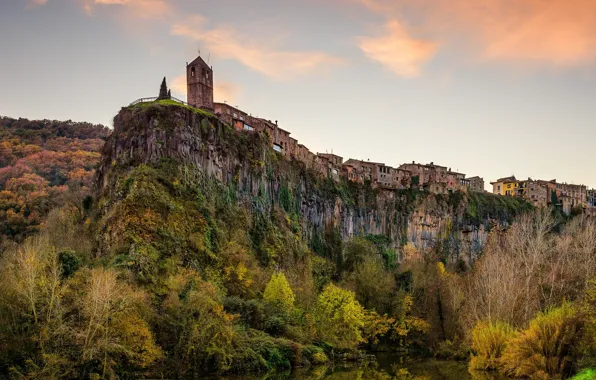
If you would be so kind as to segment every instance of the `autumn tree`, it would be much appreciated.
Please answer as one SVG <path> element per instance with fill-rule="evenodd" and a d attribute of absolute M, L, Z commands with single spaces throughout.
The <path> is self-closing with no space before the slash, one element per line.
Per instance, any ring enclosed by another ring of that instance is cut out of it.
<path fill-rule="evenodd" d="M 270 280 L 265 289 L 263 296 L 264 300 L 279 307 L 283 310 L 289 311 L 293 309 L 294 305 L 295 296 L 285 276 L 282 272 L 277 272 L 272 275 Z"/>
<path fill-rule="evenodd" d="M 333 284 L 328 284 L 319 296 L 317 302 L 315 314 L 318 325 L 318 333 L 321 338 L 336 347 L 342 349 L 354 348 L 359 344 L 365 341 L 363 337 L 362 330 L 365 320 L 365 314 L 364 309 L 356 299 L 354 293 L 348 290 L 343 289 Z"/>

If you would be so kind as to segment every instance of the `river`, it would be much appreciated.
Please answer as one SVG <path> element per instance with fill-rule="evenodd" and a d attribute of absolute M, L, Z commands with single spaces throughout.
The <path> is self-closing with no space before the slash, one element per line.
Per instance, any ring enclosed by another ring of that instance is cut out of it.
<path fill-rule="evenodd" d="M 376 380 L 406 379 L 419 380 L 501 380 L 506 379 L 495 374 L 481 372 L 472 374 L 468 372 L 467 362 L 443 361 L 431 359 L 408 359 L 394 355 L 386 354 L 378 354 L 376 363 L 365 364 L 361 363 L 345 363 L 307 368 L 297 368 L 290 371 L 214 378 L 215 379 L 246 380 L 348 380 L 354 379 L 359 380 L 371 379 Z"/>

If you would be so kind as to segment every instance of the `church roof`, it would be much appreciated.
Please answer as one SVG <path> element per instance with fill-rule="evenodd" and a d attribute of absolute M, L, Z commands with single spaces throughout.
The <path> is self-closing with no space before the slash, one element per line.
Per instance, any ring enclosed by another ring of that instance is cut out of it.
<path fill-rule="evenodd" d="M 192 61 L 189 65 L 199 65 L 204 66 L 208 68 L 210 68 L 210 66 L 204 61 L 200 55 L 197 58 Z"/>

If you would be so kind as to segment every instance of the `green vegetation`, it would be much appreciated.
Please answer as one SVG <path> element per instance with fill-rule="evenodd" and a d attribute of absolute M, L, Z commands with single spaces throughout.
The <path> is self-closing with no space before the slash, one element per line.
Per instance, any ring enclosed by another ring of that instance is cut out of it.
<path fill-rule="evenodd" d="M 469 192 L 467 199 L 468 201 L 465 210 L 465 220 L 469 223 L 478 226 L 491 219 L 513 223 L 515 216 L 532 210 L 533 206 L 527 202 L 521 199 L 513 197 L 499 196 L 487 193 L 473 192 Z"/>
<path fill-rule="evenodd" d="M 188 111 L 191 111 L 196 114 L 213 120 L 214 121 L 219 121 L 215 115 L 211 113 L 198 108 L 186 105 L 170 99 L 160 99 L 160 100 L 145 102 L 138 103 L 132 106 L 126 108 L 132 109 L 145 110 L 159 108 L 161 107 L 163 111 L 166 111 L 167 107 L 176 107 L 181 108 Z"/>
<path fill-rule="evenodd" d="M 278 370 L 324 363 L 339 357 L 362 358 L 361 349 L 462 358 L 472 349 L 471 369 L 495 370 L 527 376 L 565 376 L 596 365 L 596 284 L 596 222 L 580 216 L 559 226 L 548 211 L 533 211 L 531 206 L 516 199 L 473 193 L 438 196 L 416 188 L 385 193 L 370 186 L 320 178 L 297 162 L 284 160 L 269 148 L 266 135 L 238 133 L 212 115 L 166 100 L 126 107 L 118 117 L 118 135 L 108 139 L 100 178 L 105 185 L 92 197 L 85 193 L 48 212 L 38 234 L 6 248 L 0 257 L 0 347 L 0 374 L 24 378 L 143 378 L 201 377 L 208 373 L 224 374 Z M 200 151 L 216 148 L 223 161 L 234 163 L 222 168 L 225 183 L 200 171 L 173 147 L 158 159 L 146 160 L 128 152 L 147 135 L 174 138 L 180 130 L 197 137 L 193 149 Z M 408 222 L 421 208 L 441 222 L 440 230 L 424 250 L 408 244 Z M 454 241 L 463 226 L 490 227 L 490 223 L 506 228 L 492 229 L 479 257 L 462 258 Z M 367 234 L 362 227 L 347 239 L 345 227 L 337 222 L 337 213 L 354 213 L 388 234 Z M 405 369 L 396 367 L 393 372 L 399 378 L 413 378 Z M 36 190 L 34 180 L 10 188 Z M 363 368 L 358 377 L 376 373 Z"/>

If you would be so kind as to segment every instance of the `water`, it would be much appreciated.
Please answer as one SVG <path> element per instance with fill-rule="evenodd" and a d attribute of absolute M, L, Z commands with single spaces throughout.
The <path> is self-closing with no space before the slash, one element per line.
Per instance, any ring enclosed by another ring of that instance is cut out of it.
<path fill-rule="evenodd" d="M 360 380 L 389 380 L 393 379 L 422 380 L 502 380 L 506 378 L 493 374 L 480 372 L 472 374 L 468 372 L 467 362 L 447 361 L 442 361 L 431 359 L 408 359 L 390 354 L 378 354 L 376 363 L 365 364 L 361 363 L 345 363 L 315 367 L 306 369 L 299 368 L 281 373 L 255 374 L 241 376 L 227 377 L 225 379 L 238 380 L 349 380 L 355 379 Z"/>

